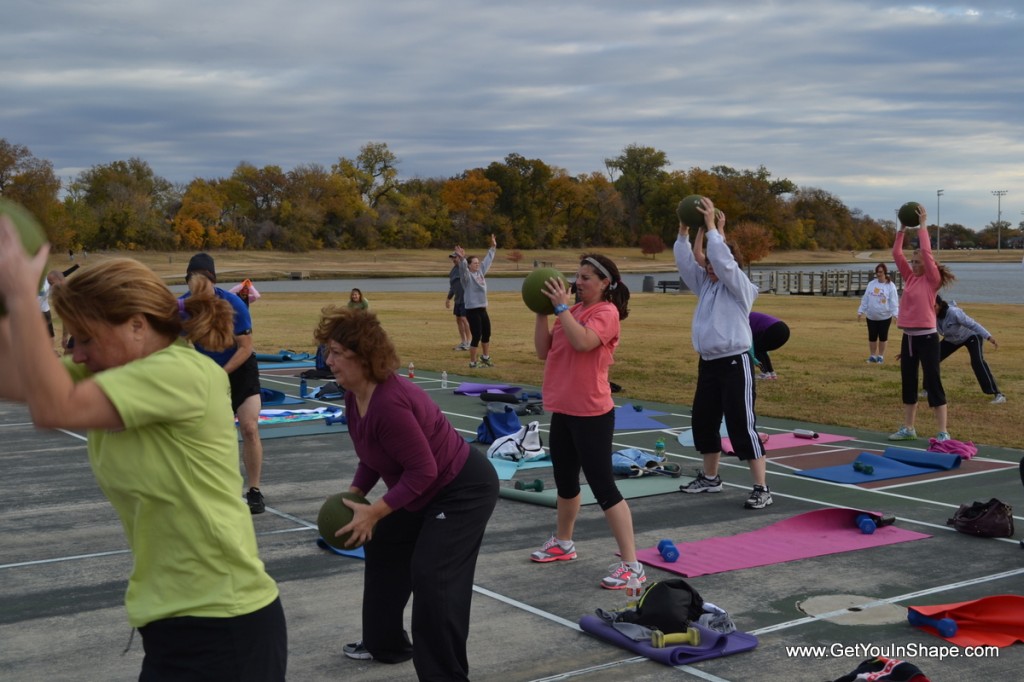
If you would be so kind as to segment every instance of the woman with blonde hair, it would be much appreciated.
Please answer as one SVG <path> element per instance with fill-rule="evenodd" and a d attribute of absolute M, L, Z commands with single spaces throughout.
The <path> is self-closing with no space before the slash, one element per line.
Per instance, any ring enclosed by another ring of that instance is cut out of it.
<path fill-rule="evenodd" d="M 34 295 L 50 249 L 28 257 L 8 219 L 0 216 L 0 292 L 10 313 L 0 320 L 0 398 L 27 403 L 33 423 L 40 428 L 88 430 L 88 457 L 98 484 L 119 515 L 134 560 L 125 598 L 129 624 L 140 631 L 145 652 L 140 679 L 226 679 L 285 680 L 287 653 L 286 625 L 277 587 L 260 561 L 250 513 L 240 495 L 237 438 L 230 402 L 227 376 L 213 361 L 189 348 L 188 340 L 223 349 L 232 339 L 232 309 L 214 296 L 210 281 L 195 277 L 192 297 L 179 302 L 155 273 L 133 259 L 114 259 L 85 268 L 51 289 L 51 304 L 75 340 L 69 354 L 58 360 L 51 351 Z"/>

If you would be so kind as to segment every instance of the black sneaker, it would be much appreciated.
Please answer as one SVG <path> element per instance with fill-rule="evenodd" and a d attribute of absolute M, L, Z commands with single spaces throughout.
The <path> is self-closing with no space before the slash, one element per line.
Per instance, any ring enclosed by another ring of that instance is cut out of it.
<path fill-rule="evenodd" d="M 265 510 L 265 503 L 264 498 L 259 488 L 252 487 L 246 492 L 246 500 L 252 515 L 263 513 Z"/>
<path fill-rule="evenodd" d="M 769 490 L 764 486 L 755 484 L 744 506 L 748 509 L 762 509 L 774 503 L 773 499 Z"/>
<path fill-rule="evenodd" d="M 372 654 L 365 648 L 362 640 L 344 645 L 343 650 L 344 655 L 347 657 L 358 660 L 372 660 L 373 658 Z"/>
<path fill-rule="evenodd" d="M 680 490 L 685 493 L 717 493 L 722 491 L 722 482 L 720 476 L 717 475 L 712 478 L 707 477 L 703 471 L 699 471 L 697 476 L 694 480 L 687 484 L 679 487 Z"/>

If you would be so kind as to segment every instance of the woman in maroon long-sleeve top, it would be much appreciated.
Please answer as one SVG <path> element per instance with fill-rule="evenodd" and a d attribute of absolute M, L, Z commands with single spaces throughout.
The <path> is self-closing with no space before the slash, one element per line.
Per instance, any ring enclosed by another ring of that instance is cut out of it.
<path fill-rule="evenodd" d="M 349 490 L 364 496 L 382 479 L 388 490 L 369 505 L 345 502 L 355 512 L 352 522 L 338 530 L 338 535 L 351 531 L 350 546 L 366 543 L 362 617 L 363 639 L 343 647 L 346 657 L 398 664 L 412 657 L 419 680 L 468 680 L 467 643 L 474 573 L 484 531 L 498 499 L 498 480 L 493 466 L 481 452 L 473 451 L 423 389 L 396 373 L 400 363 L 395 348 L 375 315 L 367 310 L 329 307 L 324 310 L 314 337 L 327 348 L 327 363 L 339 385 L 344 386 L 348 428 L 359 462 Z M 403 629 L 403 610 L 413 594 L 411 645 Z"/>

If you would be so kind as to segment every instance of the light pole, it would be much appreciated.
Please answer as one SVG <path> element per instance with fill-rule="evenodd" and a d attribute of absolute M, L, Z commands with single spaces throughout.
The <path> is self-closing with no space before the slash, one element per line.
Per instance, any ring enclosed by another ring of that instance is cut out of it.
<path fill-rule="evenodd" d="M 998 190 L 996 191 L 992 191 L 991 194 L 997 196 L 997 252 L 1001 252 L 1001 197 L 1007 194 L 1008 190 Z"/>
<path fill-rule="evenodd" d="M 944 193 L 944 189 L 939 189 L 937 192 L 937 230 L 936 249 L 937 251 L 941 250 L 941 197 Z"/>

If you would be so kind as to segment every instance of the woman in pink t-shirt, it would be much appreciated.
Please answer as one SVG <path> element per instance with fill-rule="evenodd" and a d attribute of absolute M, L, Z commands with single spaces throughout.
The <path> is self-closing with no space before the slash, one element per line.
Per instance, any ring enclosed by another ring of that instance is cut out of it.
<path fill-rule="evenodd" d="M 547 315 L 537 314 L 535 329 L 535 346 L 539 358 L 545 360 L 543 387 L 544 408 L 552 413 L 549 442 L 557 491 L 557 526 L 555 532 L 540 549 L 531 554 L 531 560 L 542 563 L 576 559 L 577 554 L 572 539 L 575 522 L 581 506 L 579 476 L 581 468 L 612 530 L 622 561 L 614 563 L 600 584 L 606 589 L 623 589 L 633 577 L 642 584 L 646 579 L 643 567 L 637 560 L 631 512 L 614 481 L 611 458 L 615 418 L 608 373 L 619 338 L 621 320 L 627 318 L 629 293 L 614 262 L 604 256 L 593 254 L 583 256 L 576 276 L 578 303 L 569 308 L 570 294 L 559 277 L 546 281 L 544 292 L 554 305 L 555 323 L 549 330 Z"/>

